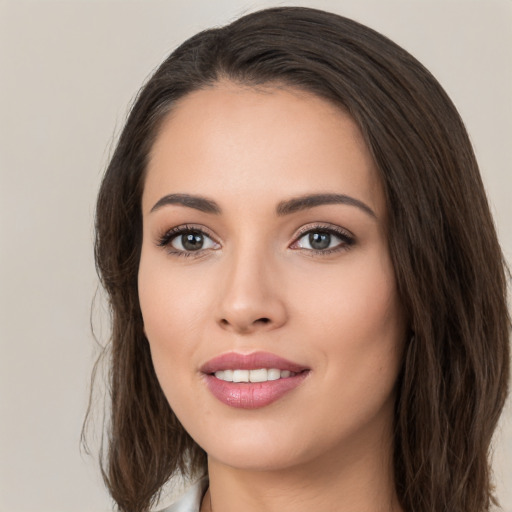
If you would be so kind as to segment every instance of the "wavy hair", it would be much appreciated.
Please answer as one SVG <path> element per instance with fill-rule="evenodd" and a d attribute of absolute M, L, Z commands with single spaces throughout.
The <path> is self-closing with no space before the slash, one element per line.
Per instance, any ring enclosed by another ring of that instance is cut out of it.
<path fill-rule="evenodd" d="M 244 85 L 277 84 L 308 91 L 344 108 L 359 125 L 379 173 L 387 203 L 389 247 L 399 292 L 413 336 L 407 346 L 399 379 L 395 411 L 393 464 L 396 490 L 403 510 L 419 512 L 486 512 L 494 501 L 489 462 L 490 443 L 508 391 L 510 322 L 506 302 L 507 272 L 470 141 L 456 109 L 437 81 L 420 63 L 398 45 L 369 28 L 341 16 L 309 8 L 285 7 L 263 10 L 245 16 L 224 27 L 204 31 L 187 40 L 165 60 L 141 90 L 134 103 L 104 177 L 97 202 L 95 258 L 100 279 L 108 295 L 111 309 L 110 374 L 111 410 L 103 475 L 111 494 L 121 511 L 146 512 L 158 497 L 161 487 L 174 473 L 197 474 L 206 472 L 206 453 L 189 437 L 169 406 L 157 380 L 144 332 L 138 297 L 137 280 L 142 235 L 141 200 L 148 155 L 162 122 L 177 100 L 195 90 L 214 86 L 221 79 Z"/>

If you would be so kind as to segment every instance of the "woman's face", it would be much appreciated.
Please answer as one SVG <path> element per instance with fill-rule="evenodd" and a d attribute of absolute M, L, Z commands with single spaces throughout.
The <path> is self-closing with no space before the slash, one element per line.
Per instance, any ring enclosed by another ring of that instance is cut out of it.
<path fill-rule="evenodd" d="M 390 440 L 394 398 L 393 391 L 399 369 L 405 328 L 385 235 L 385 204 L 377 173 L 358 127 L 347 114 L 324 100 L 305 92 L 272 87 L 257 89 L 224 83 L 188 95 L 175 106 L 163 125 L 151 153 L 143 196 L 143 239 L 139 275 L 140 304 L 156 373 L 170 405 L 188 432 L 208 454 L 211 461 L 245 469 L 281 469 L 313 462 L 358 458 L 382 446 L 383 439 Z"/>

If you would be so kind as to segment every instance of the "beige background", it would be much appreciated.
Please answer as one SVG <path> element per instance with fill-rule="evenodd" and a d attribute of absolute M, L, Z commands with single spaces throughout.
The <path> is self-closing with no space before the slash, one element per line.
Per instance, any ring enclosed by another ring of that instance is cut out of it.
<path fill-rule="evenodd" d="M 112 508 L 100 482 L 94 460 L 79 453 L 79 435 L 87 401 L 89 378 L 95 351 L 90 325 L 90 313 L 96 282 L 92 251 L 92 220 L 96 190 L 112 144 L 121 127 L 131 100 L 148 73 L 182 40 L 205 27 L 226 22 L 249 10 L 286 2 L 230 0 L 148 1 L 12 1 L 0 2 L 0 343 L 0 511 L 77 512 L 106 511 Z M 319 1 L 289 2 L 323 8 L 354 18 L 379 30 L 412 52 L 438 77 L 461 111 L 475 146 L 505 252 L 510 261 L 512 254 L 512 173 L 510 169 L 512 134 L 512 2 L 483 0 Z M 512 413 L 510 404 L 495 443 L 496 479 L 504 510 L 512 512 Z"/>

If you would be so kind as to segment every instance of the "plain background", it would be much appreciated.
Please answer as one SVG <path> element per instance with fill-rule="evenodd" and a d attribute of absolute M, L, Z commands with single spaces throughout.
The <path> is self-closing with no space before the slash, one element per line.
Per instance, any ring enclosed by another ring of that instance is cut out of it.
<path fill-rule="evenodd" d="M 88 397 L 89 377 L 97 350 L 90 329 L 91 306 L 97 285 L 92 252 L 94 203 L 99 181 L 130 104 L 138 88 L 159 62 L 180 42 L 203 28 L 225 23 L 250 10 L 271 5 L 306 5 L 330 10 L 354 18 L 386 34 L 422 61 L 440 80 L 464 117 L 475 147 L 505 253 L 510 262 L 512 254 L 512 174 L 511 170 L 512 116 L 512 1 L 355 0 L 290 2 L 229 0 L 149 1 L 9 1 L 0 3 L 0 377 L 0 510 L 6 512 L 92 512 L 112 509 L 102 485 L 95 460 L 79 452 L 79 437 Z M 510 402 L 494 444 L 496 481 L 503 509 L 512 512 L 512 414 Z M 101 301 L 92 320 L 98 326 L 101 319 Z M 104 339 L 107 332 L 104 321 L 98 335 Z"/>

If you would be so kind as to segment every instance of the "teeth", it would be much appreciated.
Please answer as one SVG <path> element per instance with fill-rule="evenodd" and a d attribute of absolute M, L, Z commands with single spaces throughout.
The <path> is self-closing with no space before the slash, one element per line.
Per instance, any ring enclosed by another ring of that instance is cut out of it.
<path fill-rule="evenodd" d="M 249 370 L 234 370 L 233 373 L 233 382 L 249 382 Z"/>
<path fill-rule="evenodd" d="M 215 378 L 229 382 L 253 382 L 253 383 L 277 380 L 281 378 L 287 378 L 296 375 L 296 373 L 285 370 L 281 370 L 273 368 L 271 369 L 260 368 L 262 369 L 246 370 L 239 369 L 231 370 L 222 370 L 215 372 Z"/>
<path fill-rule="evenodd" d="M 270 369 L 268 370 L 267 379 L 270 380 L 277 380 L 281 377 L 281 373 L 279 369 Z"/>
<path fill-rule="evenodd" d="M 249 373 L 249 378 L 250 382 L 264 382 L 268 380 L 268 370 L 266 369 L 258 369 L 256 370 L 251 370 Z"/>

